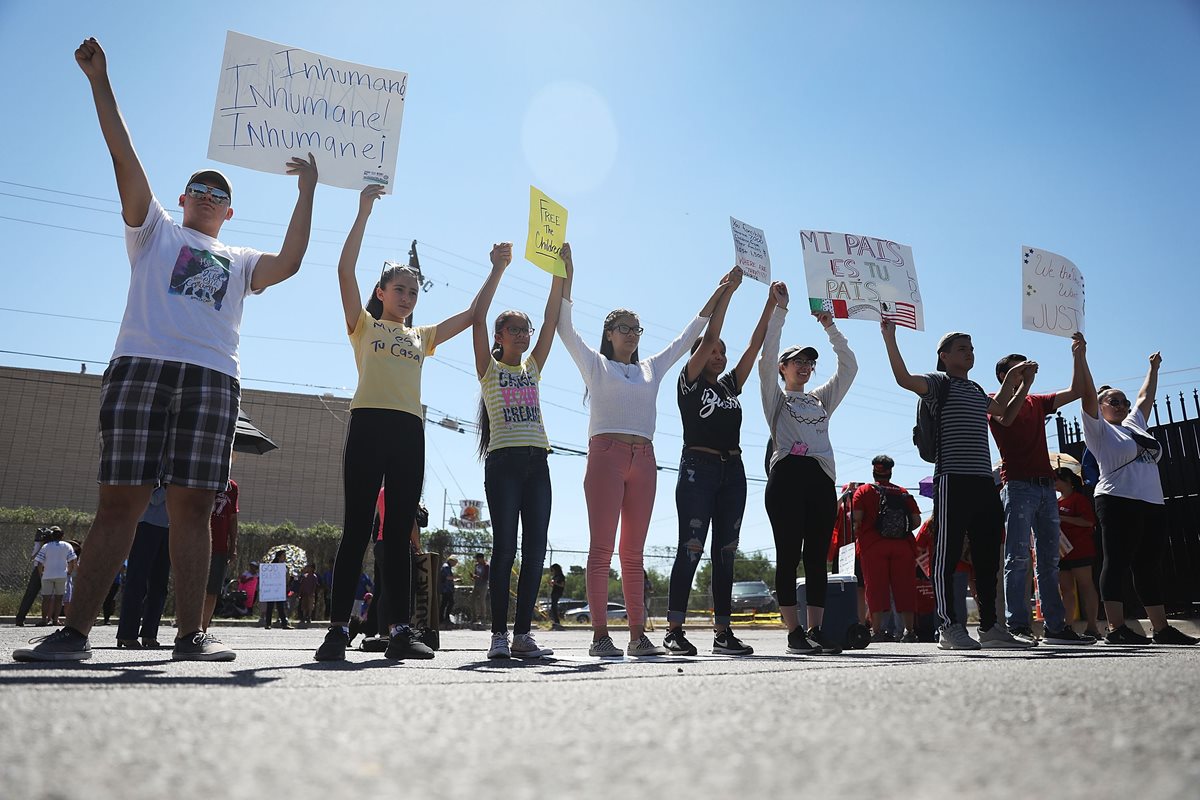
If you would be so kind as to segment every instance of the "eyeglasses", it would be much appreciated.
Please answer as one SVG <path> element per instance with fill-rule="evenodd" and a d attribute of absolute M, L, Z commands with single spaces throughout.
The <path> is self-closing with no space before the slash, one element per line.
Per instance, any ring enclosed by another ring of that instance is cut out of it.
<path fill-rule="evenodd" d="M 1107 398 L 1102 402 L 1115 408 L 1120 408 L 1129 407 L 1131 404 L 1127 398 Z"/>
<path fill-rule="evenodd" d="M 196 182 L 188 185 L 185 190 L 186 194 L 193 199 L 200 199 L 206 196 L 210 196 L 213 202 L 218 205 L 225 205 L 229 204 L 231 197 L 229 193 L 221 189 L 209 186 L 202 183 Z"/>
<path fill-rule="evenodd" d="M 636 327 L 627 325 L 622 323 L 614 326 L 610 329 L 625 335 L 632 333 L 638 336 L 642 335 L 644 328 L 639 326 Z"/>
<path fill-rule="evenodd" d="M 506 329 L 509 334 L 513 336 L 527 335 L 531 336 L 535 329 L 532 325 L 525 327 L 511 326 L 507 326 Z"/>

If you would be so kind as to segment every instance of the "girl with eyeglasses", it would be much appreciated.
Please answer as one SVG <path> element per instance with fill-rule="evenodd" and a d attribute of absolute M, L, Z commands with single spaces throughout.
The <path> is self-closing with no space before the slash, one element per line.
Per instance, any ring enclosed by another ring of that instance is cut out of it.
<path fill-rule="evenodd" d="M 402 543 L 407 541 L 416 513 L 424 477 L 425 449 L 420 384 L 423 364 L 439 345 L 465 330 L 471 323 L 471 308 L 458 313 L 436 325 L 412 327 L 412 312 L 419 298 L 421 275 L 411 266 L 387 263 L 363 308 L 355 270 L 368 218 L 385 188 L 374 184 L 362 189 L 357 215 L 344 244 L 338 266 L 338 278 L 347 329 L 360 379 L 353 399 L 343 458 L 345 509 L 343 533 L 334 564 L 330 629 L 315 655 L 316 661 L 343 660 L 349 639 L 349 621 L 380 488 L 386 481 L 384 541 Z M 390 620 L 386 659 L 433 658 L 433 651 L 414 636 L 409 624 L 411 559 L 408 546 L 386 547 L 382 573 L 388 590 L 383 610 Z"/>
<path fill-rule="evenodd" d="M 1153 406 L 1161 357 L 1157 351 L 1149 356 L 1149 369 L 1133 406 L 1122 391 L 1105 385 L 1097 392 L 1086 358 L 1086 342 L 1081 332 L 1073 334 L 1074 386 L 1080 387 L 1084 442 L 1099 464 L 1100 475 L 1095 487 L 1096 514 L 1100 522 L 1103 555 L 1100 588 L 1109 629 L 1104 643 L 1115 645 L 1193 645 L 1200 641 L 1169 625 L 1165 613 L 1161 562 L 1166 546 L 1166 512 L 1158 465 L 1162 452 L 1160 444 L 1147 430 L 1147 418 Z M 1153 626 L 1153 639 L 1135 632 L 1124 623 L 1125 578 L 1128 574 Z"/>
<path fill-rule="evenodd" d="M 590 402 L 589 439 L 584 488 L 589 517 L 590 539 L 586 577 L 587 597 L 593 633 L 589 655 L 617 659 L 623 654 L 608 634 L 607 613 L 609 573 L 619 521 L 621 530 L 619 550 L 622 583 L 631 639 L 626 652 L 631 656 L 665 655 L 667 651 L 645 636 L 644 579 L 643 552 L 656 491 L 657 469 L 652 441 L 655 428 L 657 395 L 662 379 L 704 329 L 730 277 L 726 274 L 697 317 L 663 350 L 645 359 L 639 358 L 640 339 L 643 329 L 635 312 L 619 307 L 605 318 L 599 352 L 588 346 L 573 326 L 571 292 L 574 265 L 569 262 L 557 330 L 582 375 Z"/>
<path fill-rule="evenodd" d="M 777 281 L 770 286 L 776 306 L 769 321 L 759 364 L 763 408 L 770 427 L 772 444 L 765 503 L 777 549 L 776 591 L 782 617 L 789 631 L 787 652 L 795 654 L 837 653 L 841 651 L 821 629 L 827 589 L 826 557 L 836 516 L 835 460 L 828 434 L 829 420 L 849 389 L 857 372 L 857 361 L 844 335 L 836 328 L 831 314 L 825 311 L 813 313 L 823 327 L 838 360 L 834 376 L 811 391 L 806 390 L 819 354 L 812 346 L 791 346 L 779 354 L 781 332 L 787 313 L 789 297 L 786 285 Z M 796 590 L 797 568 L 802 560 L 805 568 L 808 632 L 798 619 Z"/>
<path fill-rule="evenodd" d="M 489 587 L 492 633 L 487 658 L 534 658 L 552 655 L 552 650 L 539 647 L 531 632 L 532 617 L 542 576 L 551 510 L 552 492 L 547 460 L 549 445 L 543 423 L 538 383 L 554 338 L 565 278 L 554 276 L 545 309 L 542 331 L 530 352 L 534 329 L 527 314 L 514 310 L 502 311 L 488 331 L 487 314 L 502 274 L 512 259 L 512 243 L 494 244 L 490 255 L 492 269 L 473 308 L 472 324 L 476 368 L 481 387 L 479 452 L 485 463 L 485 490 L 491 514 L 493 546 Z M 518 522 L 522 530 L 520 570 L 511 646 L 507 626 L 511 577 L 517 549 Z M 561 256 L 570 265 L 570 245 L 564 243 Z"/>

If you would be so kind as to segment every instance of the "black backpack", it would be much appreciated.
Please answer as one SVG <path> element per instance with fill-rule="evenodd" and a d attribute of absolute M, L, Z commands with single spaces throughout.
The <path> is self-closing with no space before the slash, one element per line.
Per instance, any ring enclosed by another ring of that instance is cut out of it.
<path fill-rule="evenodd" d="M 891 490 L 876 483 L 872 485 L 879 497 L 879 507 L 876 525 L 876 529 L 880 536 L 887 539 L 903 539 L 911 536 L 910 515 L 904 497 L 899 491 Z"/>
<path fill-rule="evenodd" d="M 941 410 L 948 396 L 951 379 L 947 376 L 940 381 L 935 397 L 932 401 L 922 398 L 917 402 L 916 423 L 913 429 L 913 441 L 922 460 L 937 464 L 940 441 L 940 418 Z"/>

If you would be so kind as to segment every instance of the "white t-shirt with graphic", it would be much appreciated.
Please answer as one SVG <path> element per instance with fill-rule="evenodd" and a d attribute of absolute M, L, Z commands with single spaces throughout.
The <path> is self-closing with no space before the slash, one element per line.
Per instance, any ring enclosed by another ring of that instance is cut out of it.
<path fill-rule="evenodd" d="M 1133 434 L 1152 439 L 1146 428 L 1146 419 L 1135 406 L 1120 425 L 1114 425 L 1101 418 L 1091 416 L 1085 411 L 1082 416 L 1084 442 L 1099 464 L 1100 476 L 1095 488 L 1095 495 L 1107 495 L 1140 500 L 1157 505 L 1164 505 L 1164 499 L 1159 470 L 1155 453 L 1139 444 Z"/>
<path fill-rule="evenodd" d="M 230 247 L 202 233 L 177 224 L 155 198 L 151 199 L 144 224 L 136 228 L 126 226 L 125 239 L 132 269 L 126 308 L 112 357 L 135 356 L 182 362 L 208 368 L 238 378 L 241 372 L 238 351 L 244 297 L 251 293 L 252 273 L 262 252 L 248 248 Z"/>

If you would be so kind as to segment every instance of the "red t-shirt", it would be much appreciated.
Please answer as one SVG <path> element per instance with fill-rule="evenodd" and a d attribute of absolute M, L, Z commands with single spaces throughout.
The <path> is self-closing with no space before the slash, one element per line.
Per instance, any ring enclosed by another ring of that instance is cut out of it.
<path fill-rule="evenodd" d="M 917 564 L 926 575 L 932 576 L 932 567 L 934 536 L 933 517 L 922 523 L 915 538 Z M 956 566 L 956 572 L 970 572 L 972 568 L 970 562 L 960 559 Z"/>
<path fill-rule="evenodd" d="M 876 484 L 864 483 L 855 490 L 851 503 L 853 511 L 862 511 L 862 521 L 856 529 L 857 535 L 858 549 L 860 553 L 883 538 L 878 532 L 876 525 L 881 497 Z M 920 510 L 914 498 L 903 488 L 889 482 L 883 482 L 884 491 L 901 495 L 904 499 L 906 508 L 909 514 L 919 514 Z"/>
<path fill-rule="evenodd" d="M 238 488 L 236 483 L 231 479 L 226 489 L 216 494 L 210 523 L 212 547 L 212 552 L 216 554 L 228 554 L 228 541 L 231 524 L 234 517 L 238 512 Z"/>
<path fill-rule="evenodd" d="M 1054 394 L 1031 394 L 1026 397 L 1016 418 L 1010 427 L 1001 426 L 998 419 L 989 415 L 989 425 L 1002 458 L 1001 481 L 1006 483 L 1010 480 L 1028 480 L 1036 478 L 1053 478 L 1053 470 L 1049 459 L 1045 428 L 1045 416 L 1054 412 Z"/>
<path fill-rule="evenodd" d="M 1061 523 L 1061 529 L 1071 543 L 1073 549 L 1062 558 L 1071 560 L 1096 556 L 1094 529 L 1065 522 Z M 1089 500 L 1083 493 L 1077 491 L 1066 497 L 1059 497 L 1058 507 L 1060 515 L 1079 517 L 1095 522 L 1095 516 Z"/>

